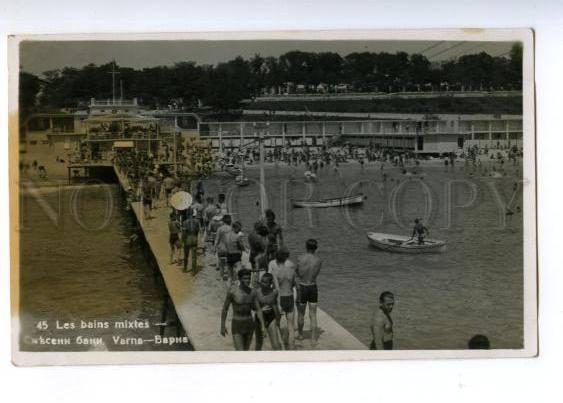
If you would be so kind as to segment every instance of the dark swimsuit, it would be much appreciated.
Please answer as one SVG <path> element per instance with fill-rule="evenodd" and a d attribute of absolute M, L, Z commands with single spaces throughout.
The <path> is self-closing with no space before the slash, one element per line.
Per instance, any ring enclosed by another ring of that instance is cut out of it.
<path fill-rule="evenodd" d="M 264 321 L 264 327 L 268 329 L 269 326 L 275 318 L 275 312 L 273 308 L 268 304 L 259 303 L 260 305 Z M 258 315 L 256 312 L 255 317 L 255 321 L 257 325 L 257 328 L 260 328 L 260 324 Z M 272 295 L 272 293 L 268 294 L 266 295 Z"/>
<path fill-rule="evenodd" d="M 297 297 L 298 303 L 302 304 L 306 304 L 307 302 L 312 303 L 318 303 L 318 289 L 316 284 L 298 284 L 298 289 Z"/>
<path fill-rule="evenodd" d="M 255 328 L 255 323 L 251 316 L 247 318 L 242 319 L 233 318 L 231 324 L 231 332 L 234 336 L 234 334 L 239 334 L 244 335 L 249 334 L 253 332 Z"/>
<path fill-rule="evenodd" d="M 272 323 L 275 318 L 275 314 L 274 310 L 270 307 L 267 307 L 270 309 L 264 309 L 265 307 L 262 308 L 262 313 L 264 320 L 264 327 L 267 329 L 271 323 Z M 259 318 L 257 314 L 255 316 L 255 321 L 258 327 L 259 326 L 260 326 Z"/>
<path fill-rule="evenodd" d="M 251 303 L 246 304 L 238 304 L 236 312 L 234 312 L 233 318 L 231 322 L 231 334 L 239 334 L 243 335 L 250 334 L 254 332 L 255 324 L 251 314 L 252 309 L 251 307 Z"/>

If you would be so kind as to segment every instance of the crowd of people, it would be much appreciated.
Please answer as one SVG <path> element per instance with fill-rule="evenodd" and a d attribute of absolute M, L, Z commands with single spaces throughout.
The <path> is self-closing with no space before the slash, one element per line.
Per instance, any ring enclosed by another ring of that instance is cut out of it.
<path fill-rule="evenodd" d="M 374 143 L 362 146 L 347 143 L 339 146 L 329 146 L 275 147 L 265 152 L 265 162 L 277 164 L 281 163 L 296 167 L 303 166 L 306 171 L 316 176 L 318 172 L 331 166 L 336 174 L 341 164 L 352 161 L 359 163 L 363 169 L 366 163 L 379 162 L 382 170 L 387 166 L 400 168 L 407 174 L 406 168 L 410 166 L 414 167 L 413 173 L 416 174 L 423 159 L 436 157 L 423 157 L 410 150 L 382 148 Z M 514 145 L 510 147 L 500 145 L 497 149 L 472 145 L 456 152 L 443 153 L 440 157 L 447 169 L 455 166 L 458 161 L 464 163 L 463 168 L 473 175 L 477 169 L 482 176 L 494 176 L 498 173 L 505 174 L 505 165 L 510 164 L 517 167 L 523 156 L 523 150 Z M 259 152 L 257 147 L 248 147 L 244 149 L 233 148 L 224 150 L 218 161 L 218 169 L 245 164 L 253 165 L 259 158 Z M 483 165 L 487 161 L 495 162 L 491 164 Z"/>
<path fill-rule="evenodd" d="M 221 314 L 219 334 L 226 337 L 230 332 L 235 350 L 250 350 L 253 338 L 256 351 L 264 348 L 264 340 L 268 339 L 272 350 L 296 349 L 296 340 L 310 337 L 313 346 L 319 341 L 319 330 L 317 316 L 317 306 L 319 299 L 317 280 L 322 268 L 322 262 L 317 253 L 319 245 L 316 239 L 307 239 L 303 251 L 293 259 L 285 241 L 282 227 L 277 223 L 274 211 L 268 209 L 256 221 L 248 234 L 244 234 L 242 223 L 233 219 L 233 215 L 229 212 L 225 194 L 221 193 L 214 197 L 204 193 L 202 177 L 196 180 L 185 181 L 160 167 L 143 153 L 119 153 L 114 160 L 117 169 L 128 178 L 131 185 L 130 200 L 141 200 L 145 218 L 150 219 L 152 210 L 156 208 L 170 208 L 168 224 L 170 252 L 170 264 L 177 264 L 185 271 L 196 275 L 198 270 L 198 255 L 207 254 L 209 265 L 217 270 L 219 279 L 225 284 L 225 297 Z M 393 349 L 393 320 L 391 316 L 395 301 L 393 293 L 386 291 L 380 294 L 378 307 L 374 310 L 370 323 L 371 340 L 370 349 L 381 350 Z M 193 203 L 186 209 L 175 209 L 170 202 L 173 195 L 183 189 L 193 195 Z M 411 238 L 423 243 L 428 230 L 422 223 L 416 221 Z M 385 156 L 400 167 L 409 164 L 410 155 L 401 154 Z M 470 348 L 485 348 L 486 343 L 480 341 L 472 342 Z M 310 324 L 310 333 L 304 332 L 307 310 Z M 232 309 L 231 327 L 227 330 L 227 318 Z M 328 153 L 328 163 L 334 162 Z M 304 160 L 306 165 L 312 160 Z"/>
<path fill-rule="evenodd" d="M 248 350 L 254 337 L 256 350 L 262 349 L 265 334 L 270 341 L 272 349 L 295 348 L 295 337 L 304 339 L 305 315 L 308 307 L 311 326 L 311 338 L 314 344 L 318 339 L 318 327 L 316 313 L 318 300 L 317 277 L 321 270 L 322 262 L 315 253 L 318 247 L 317 240 L 309 239 L 306 243 L 304 253 L 298 256 L 295 263 L 289 259 L 290 253 L 284 243 L 283 232 L 272 210 L 266 210 L 263 218 L 257 220 L 247 237 L 242 231 L 242 223 L 234 221 L 228 211 L 224 194 L 219 194 L 217 199 L 208 195 L 203 203 L 198 195 L 188 209 L 180 211 L 170 207 L 169 223 L 170 263 L 177 263 L 182 266 L 184 271 L 191 271 L 195 276 L 198 267 L 197 260 L 200 244 L 207 254 L 216 257 L 216 263 L 212 263 L 226 286 L 226 295 L 221 316 L 220 335 L 227 335 L 226 321 L 229 309 L 233 310 L 230 330 L 235 350 Z M 286 324 L 283 337 L 281 324 L 284 317 Z M 297 311 L 297 337 L 295 333 L 295 311 Z M 248 261 L 242 257 L 246 252 Z"/>
<path fill-rule="evenodd" d="M 289 259 L 290 253 L 284 243 L 283 232 L 272 210 L 266 210 L 263 217 L 258 219 L 248 237 L 242 231 L 242 224 L 232 219 L 227 207 L 225 194 L 219 194 L 216 200 L 212 195 L 205 197 L 202 179 L 195 184 L 183 182 L 164 169 L 160 168 L 144 153 L 119 153 L 114 160 L 117 169 L 128 178 L 130 185 L 128 199 L 142 201 L 144 219 L 152 219 L 151 210 L 158 208 L 170 208 L 168 224 L 171 265 L 176 263 L 186 271 L 196 275 L 198 270 L 198 255 L 201 251 L 216 256 L 216 268 L 226 287 L 226 296 L 221 317 L 220 333 L 225 336 L 228 332 L 226 325 L 227 313 L 232 306 L 231 332 L 235 350 L 248 350 L 254 337 L 256 350 L 262 349 L 265 335 L 270 340 L 272 349 L 295 348 L 295 337 L 304 339 L 305 316 L 308 307 L 311 326 L 311 338 L 314 344 L 318 339 L 318 327 L 316 315 L 318 296 L 316 279 L 320 272 L 322 263 L 315 253 L 318 247 L 316 239 L 306 241 L 305 251 L 294 263 Z M 171 206 L 171 199 L 175 193 L 182 190 L 189 191 L 194 195 L 190 208 L 178 209 Z M 287 325 L 284 338 L 280 326 L 284 317 Z M 295 311 L 297 311 L 297 337 L 295 333 Z M 248 253 L 248 263 L 243 261 L 243 253 Z"/>

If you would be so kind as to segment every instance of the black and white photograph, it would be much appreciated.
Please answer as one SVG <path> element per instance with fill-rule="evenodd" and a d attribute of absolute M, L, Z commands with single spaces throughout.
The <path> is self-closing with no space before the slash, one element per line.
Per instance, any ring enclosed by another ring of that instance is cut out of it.
<path fill-rule="evenodd" d="M 10 177 L 12 256 L 13 358 L 16 365 L 336 360 L 340 359 L 533 357 L 537 352 L 536 239 L 536 197 L 533 50 L 532 32 L 522 30 L 455 30 L 404 31 L 162 35 L 26 35 L 11 37 L 11 99 L 19 113 L 11 120 Z"/>

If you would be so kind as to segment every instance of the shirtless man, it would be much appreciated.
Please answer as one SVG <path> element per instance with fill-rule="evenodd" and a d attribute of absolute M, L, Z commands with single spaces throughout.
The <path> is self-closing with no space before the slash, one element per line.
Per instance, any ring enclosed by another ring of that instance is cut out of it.
<path fill-rule="evenodd" d="M 304 317 L 307 306 L 309 303 L 309 315 L 311 323 L 311 338 L 315 344 L 318 338 L 317 330 L 317 319 L 316 312 L 318 300 L 318 292 L 316 279 L 321 269 L 322 263 L 320 259 L 315 255 L 318 245 L 316 239 L 310 239 L 306 241 L 306 253 L 298 258 L 296 272 L 297 293 L 298 315 L 298 337 L 303 340 Z"/>
<path fill-rule="evenodd" d="M 195 276 L 197 269 L 197 258 L 198 236 L 200 229 L 199 221 L 197 218 L 197 213 L 195 210 L 189 212 L 189 218 L 182 223 L 182 239 L 184 254 L 183 267 L 183 271 L 187 272 L 188 258 L 191 254 L 191 271 Z"/>
<path fill-rule="evenodd" d="M 239 221 L 232 224 L 232 230 L 228 232 L 224 235 L 224 243 L 226 247 L 227 274 L 223 273 L 231 283 L 235 283 L 235 275 L 237 267 L 241 264 L 242 254 L 246 249 L 242 240 L 241 228 L 242 227 Z"/>
<path fill-rule="evenodd" d="M 390 291 L 385 291 L 380 295 L 379 300 L 380 306 L 374 313 L 370 327 L 373 338 L 370 348 L 372 350 L 393 350 L 393 322 L 390 314 L 394 305 L 394 296 Z"/>
<path fill-rule="evenodd" d="M 271 273 L 265 273 L 260 280 L 260 287 L 256 289 L 257 298 L 261 309 L 264 322 L 264 328 L 267 330 L 271 345 L 272 350 L 280 350 L 280 346 L 278 336 L 278 329 L 280 325 L 280 312 L 278 306 L 278 291 L 272 288 L 273 277 Z M 256 351 L 260 351 L 262 348 L 264 336 L 258 315 L 256 315 L 255 320 L 257 326 L 256 329 Z"/>
<path fill-rule="evenodd" d="M 276 216 L 272 209 L 265 210 L 266 226 L 269 232 L 268 237 L 268 241 L 267 252 L 269 260 L 275 259 L 276 250 L 283 245 L 283 235 L 281 226 L 275 222 Z"/>
<path fill-rule="evenodd" d="M 285 247 L 281 247 L 276 254 L 276 259 L 271 261 L 268 270 L 273 276 L 274 286 L 278 293 L 278 303 L 280 307 L 280 311 L 285 314 L 288 331 L 288 345 L 289 349 L 294 349 L 294 303 L 295 273 L 295 267 L 293 263 L 288 260 L 289 252 Z"/>
<path fill-rule="evenodd" d="M 267 261 L 266 254 L 268 239 L 268 231 L 264 224 L 260 221 L 257 221 L 254 226 L 254 230 L 248 235 L 248 243 L 250 248 L 249 259 L 252 269 L 253 275 L 252 286 L 257 286 L 260 275 L 260 270 L 267 270 Z"/>
<path fill-rule="evenodd" d="M 221 327 L 220 334 L 224 337 L 228 333 L 226 327 L 226 320 L 229 308 L 232 304 L 233 310 L 233 317 L 231 323 L 231 331 L 235 349 L 238 351 L 248 351 L 251 343 L 255 327 L 255 321 L 252 316 L 252 308 L 256 310 L 259 321 L 262 326 L 263 335 L 265 333 L 264 324 L 264 320 L 257 296 L 256 291 L 250 287 L 251 273 L 249 269 L 242 269 L 238 272 L 239 286 L 232 286 L 227 293 L 224 303 L 221 315 Z"/>
<path fill-rule="evenodd" d="M 424 239 L 426 235 L 428 235 L 429 232 L 427 227 L 425 227 L 422 223 L 421 224 L 419 219 L 415 219 L 415 225 L 414 225 L 412 234 L 411 239 L 417 236 L 418 240 L 418 244 L 421 245 L 424 243 Z"/>
<path fill-rule="evenodd" d="M 228 280 L 228 276 L 226 271 L 227 263 L 227 256 L 228 254 L 226 240 L 226 234 L 232 231 L 232 227 L 231 226 L 232 220 L 230 215 L 223 215 L 222 220 L 223 224 L 217 229 L 215 238 L 214 243 L 214 248 L 217 254 L 218 258 L 218 267 L 224 280 Z"/>

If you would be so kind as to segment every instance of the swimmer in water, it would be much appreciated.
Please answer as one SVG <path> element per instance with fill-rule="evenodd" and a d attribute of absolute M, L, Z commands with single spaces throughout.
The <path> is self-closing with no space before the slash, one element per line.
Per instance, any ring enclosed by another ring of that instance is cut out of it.
<path fill-rule="evenodd" d="M 384 291 L 379 298 L 379 308 L 374 312 L 370 328 L 373 338 L 369 348 L 372 350 L 393 350 L 393 321 L 390 314 L 394 306 L 394 295 L 388 291 Z"/>

